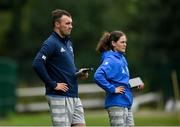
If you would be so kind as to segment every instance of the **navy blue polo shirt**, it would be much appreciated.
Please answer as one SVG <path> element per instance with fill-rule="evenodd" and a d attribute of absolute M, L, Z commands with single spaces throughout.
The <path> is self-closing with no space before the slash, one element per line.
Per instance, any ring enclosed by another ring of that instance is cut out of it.
<path fill-rule="evenodd" d="M 78 89 L 77 78 L 75 74 L 77 70 L 74 61 L 74 57 L 72 43 L 69 37 L 63 38 L 60 37 L 56 32 L 52 32 L 52 33 L 47 40 L 45 40 L 40 50 L 37 54 L 33 62 L 33 67 L 36 72 L 45 84 L 46 90 L 46 94 L 49 95 L 59 95 L 73 97 L 78 97 Z M 66 92 L 61 91 L 53 89 L 56 87 L 57 83 L 66 83 L 68 86 L 69 90 Z"/>

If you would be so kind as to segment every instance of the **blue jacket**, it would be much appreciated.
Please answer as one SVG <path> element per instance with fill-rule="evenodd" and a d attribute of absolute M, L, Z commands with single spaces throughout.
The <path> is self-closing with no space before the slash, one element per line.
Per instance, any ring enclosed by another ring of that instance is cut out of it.
<path fill-rule="evenodd" d="M 76 67 L 75 67 L 73 50 L 71 41 L 68 37 L 66 38 L 61 38 L 57 33 L 53 32 L 49 37 L 47 40 L 45 40 L 40 50 L 37 54 L 33 62 L 33 67 L 39 76 L 45 84 L 46 90 L 46 94 L 49 95 L 59 95 L 73 97 L 77 97 L 78 95 L 78 89 L 77 78 L 75 75 L 76 70 L 77 71 Z M 68 84 L 68 86 L 69 90 L 67 92 L 59 91 L 55 90 L 54 88 L 56 87 L 57 83 L 62 83 L 60 82 Z"/>
<path fill-rule="evenodd" d="M 131 108 L 131 106 L 133 101 L 133 97 L 131 89 L 129 83 L 129 73 L 127 61 L 123 55 L 123 53 L 119 52 L 107 51 L 102 54 L 102 62 L 101 64 L 96 71 L 94 75 L 94 79 L 97 84 L 106 91 L 105 108 L 111 107 L 113 106 L 117 106 Z M 123 94 L 119 94 L 115 93 L 115 88 L 119 86 L 124 86 L 125 88 L 125 93 Z"/>

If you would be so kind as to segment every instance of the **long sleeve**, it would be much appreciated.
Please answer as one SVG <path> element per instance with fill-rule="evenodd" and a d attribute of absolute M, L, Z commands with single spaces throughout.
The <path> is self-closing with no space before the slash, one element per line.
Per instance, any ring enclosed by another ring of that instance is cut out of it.
<path fill-rule="evenodd" d="M 57 81 L 53 81 L 49 75 L 46 68 L 46 63 L 48 59 L 52 54 L 55 49 L 55 45 L 53 45 L 53 43 L 48 42 L 50 43 L 45 43 L 37 54 L 34 60 L 33 61 L 32 65 L 35 71 L 44 83 L 51 87 L 51 88 L 55 88 L 57 83 L 55 82 Z"/>
<path fill-rule="evenodd" d="M 111 93 L 115 93 L 115 86 L 111 84 L 108 80 L 108 76 L 112 73 L 111 70 L 112 70 L 108 61 L 106 61 L 102 63 L 96 71 L 94 75 L 94 79 L 97 84 L 106 91 Z"/>

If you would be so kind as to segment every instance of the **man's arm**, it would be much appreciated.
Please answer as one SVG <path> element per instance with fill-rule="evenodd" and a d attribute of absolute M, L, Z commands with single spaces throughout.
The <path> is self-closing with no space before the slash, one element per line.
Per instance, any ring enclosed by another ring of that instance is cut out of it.
<path fill-rule="evenodd" d="M 57 82 L 52 80 L 49 75 L 47 71 L 45 66 L 46 62 L 48 59 L 48 57 L 50 57 L 55 49 L 55 46 L 48 44 L 44 44 L 40 50 L 37 54 L 34 60 L 33 61 L 32 65 L 35 71 L 44 83 L 48 85 L 53 88 L 55 88 L 57 84 Z"/>

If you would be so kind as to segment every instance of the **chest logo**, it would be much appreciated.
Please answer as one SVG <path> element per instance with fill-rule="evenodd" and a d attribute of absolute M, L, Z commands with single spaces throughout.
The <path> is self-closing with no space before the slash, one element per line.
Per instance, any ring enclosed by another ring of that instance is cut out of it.
<path fill-rule="evenodd" d="M 61 46 L 60 52 L 65 52 L 66 50 L 62 47 Z"/>

